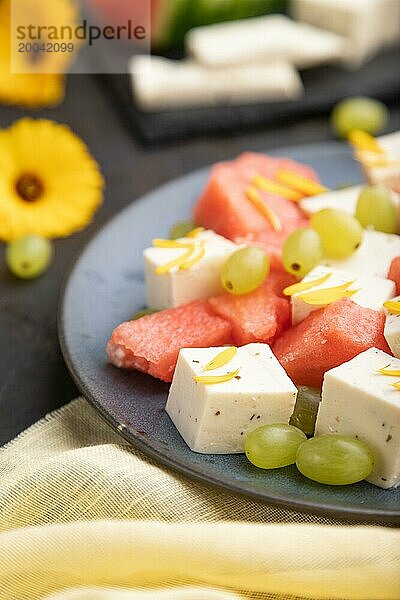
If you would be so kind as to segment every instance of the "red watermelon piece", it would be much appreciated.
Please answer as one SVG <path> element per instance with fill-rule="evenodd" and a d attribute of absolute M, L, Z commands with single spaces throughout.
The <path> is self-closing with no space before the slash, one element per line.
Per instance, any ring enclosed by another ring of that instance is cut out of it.
<path fill-rule="evenodd" d="M 283 295 L 283 290 L 287 287 L 297 282 L 298 280 L 296 277 L 290 274 L 285 271 L 271 271 L 265 281 L 264 285 L 270 288 L 273 293 L 288 300 L 288 297 Z"/>
<path fill-rule="evenodd" d="M 317 311 L 313 312 L 299 324 L 285 332 L 276 342 L 273 349 L 276 356 L 289 375 L 296 384 L 317 387 L 322 386 L 323 378 L 325 372 L 350 360 L 362 352 L 370 348 L 375 347 L 392 354 L 383 335 L 385 318 L 384 314 L 367 308 L 363 308 L 346 298 Z"/>
<path fill-rule="evenodd" d="M 280 282 L 267 280 L 261 287 L 249 294 L 238 296 L 227 294 L 209 299 L 209 303 L 217 314 L 231 322 L 233 340 L 236 345 L 242 345 L 254 342 L 262 342 L 271 344 L 276 337 L 289 327 L 291 317 L 290 304 L 288 300 L 275 294 L 274 289 L 280 287 Z"/>
<path fill-rule="evenodd" d="M 107 352 L 110 362 L 116 366 L 131 370 L 139 370 L 167 382 L 171 382 L 180 349 L 186 347 L 211 347 L 232 343 L 231 330 L 231 324 L 226 320 L 214 314 L 206 301 L 199 300 L 171 309 L 164 310 L 141 318 L 137 320 L 123 323 L 114 330 L 107 346 Z"/>
<path fill-rule="evenodd" d="M 391 265 L 389 270 L 388 279 L 390 279 L 395 282 L 397 294 L 400 295 L 400 257 L 397 257 L 392 260 Z"/>
<path fill-rule="evenodd" d="M 278 233 L 274 231 L 269 220 L 246 198 L 246 190 L 256 175 L 262 175 L 273 180 L 278 170 L 283 169 L 289 170 L 299 175 L 318 181 L 317 174 L 309 167 L 287 158 L 272 157 L 262 154 L 248 152 L 241 155 L 234 161 L 218 163 L 213 167 L 210 179 L 206 188 L 196 204 L 194 210 L 194 219 L 197 224 L 214 230 L 227 238 L 232 239 L 262 232 L 271 234 L 273 245 L 281 247 L 284 239 L 296 228 L 303 227 L 306 221 L 298 205 L 291 201 L 274 194 L 260 191 L 261 197 L 280 219 L 283 226 L 283 231 Z"/>

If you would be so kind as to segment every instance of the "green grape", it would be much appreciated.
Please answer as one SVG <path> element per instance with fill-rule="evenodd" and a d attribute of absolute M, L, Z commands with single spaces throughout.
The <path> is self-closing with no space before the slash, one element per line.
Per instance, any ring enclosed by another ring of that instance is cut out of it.
<path fill-rule="evenodd" d="M 396 233 L 397 229 L 397 212 L 390 190 L 382 186 L 368 186 L 363 189 L 360 194 L 358 199 L 356 211 L 356 216 L 363 227 L 371 227 L 377 231 L 388 233 Z"/>
<path fill-rule="evenodd" d="M 348 257 L 360 246 L 363 238 L 363 228 L 357 219 L 353 216 L 345 211 L 327 208 L 313 214 L 310 221 L 312 228 L 316 230 L 319 234 L 321 239 L 324 252 L 328 257 L 340 259 Z"/>
<path fill-rule="evenodd" d="M 319 234 L 314 230 L 310 228 L 303 228 L 295 231 L 289 235 L 284 244 L 282 254 L 282 258 L 285 269 L 290 273 L 302 278 L 318 264 L 323 259 L 323 250 L 321 240 Z"/>
<path fill-rule="evenodd" d="M 312 438 L 299 447 L 296 458 L 296 466 L 304 476 L 317 482 L 329 485 L 345 485 L 355 483 L 364 479 L 370 475 L 374 466 L 374 457 L 368 445 L 360 440 L 351 437 L 334 434 L 328 434 Z"/>
<path fill-rule="evenodd" d="M 16 276 L 23 279 L 33 279 L 43 274 L 49 267 L 53 258 L 53 246 L 50 241 L 37 235 L 25 235 L 12 242 L 7 246 L 6 255 L 7 264 L 11 272 Z"/>
<path fill-rule="evenodd" d="M 296 404 L 292 416 L 290 420 L 290 424 L 302 430 L 306 435 L 313 435 L 315 427 L 315 423 L 321 398 L 320 390 L 303 386 L 298 387 L 298 394 Z"/>
<path fill-rule="evenodd" d="M 374 135 L 379 134 L 386 125 L 389 118 L 389 112 L 386 106 L 381 102 L 375 99 L 362 96 L 358 97 L 354 96 L 344 100 L 338 103 L 334 108 L 331 114 L 331 125 L 335 134 L 346 139 L 351 130 L 361 130 Z"/>
<path fill-rule="evenodd" d="M 222 267 L 221 276 L 222 286 L 230 293 L 236 295 L 243 295 L 251 292 L 259 287 L 268 275 L 270 268 L 269 258 L 263 249 L 258 247 L 245 247 L 235 252 L 230 256 Z"/>
<path fill-rule="evenodd" d="M 133 314 L 130 320 L 137 320 L 143 317 L 144 316 L 150 315 L 155 313 L 158 312 L 157 310 L 149 308 L 145 308 L 141 310 L 140 310 Z"/>
<path fill-rule="evenodd" d="M 178 222 L 172 226 L 169 232 L 169 239 L 177 239 L 185 236 L 191 231 L 196 228 L 196 223 L 192 220 L 182 221 Z"/>
<path fill-rule="evenodd" d="M 267 469 L 273 469 L 289 465 L 294 463 L 296 459 L 296 454 L 299 447 L 307 439 L 304 433 L 295 427 L 287 424 L 269 424 L 260 427 L 249 433 L 245 441 L 245 452 L 248 459 L 251 463 L 260 468 Z"/>

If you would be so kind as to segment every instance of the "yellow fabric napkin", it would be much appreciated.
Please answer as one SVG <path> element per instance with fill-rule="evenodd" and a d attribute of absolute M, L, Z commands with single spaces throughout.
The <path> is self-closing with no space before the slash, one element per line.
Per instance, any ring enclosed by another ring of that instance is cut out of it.
<path fill-rule="evenodd" d="M 400 600 L 400 530 L 388 527 L 352 525 L 270 507 L 206 487 L 160 467 L 131 447 L 109 427 L 82 398 L 42 420 L 0 451 L 0 600 L 27 600 L 43 598 L 50 600 L 235 600 L 246 598 L 263 599 Z"/>

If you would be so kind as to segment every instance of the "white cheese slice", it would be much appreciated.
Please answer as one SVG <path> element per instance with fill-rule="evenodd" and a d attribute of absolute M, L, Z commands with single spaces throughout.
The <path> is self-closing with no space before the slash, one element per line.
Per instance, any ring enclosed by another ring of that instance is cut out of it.
<path fill-rule="evenodd" d="M 395 357 L 400 358 L 400 315 L 393 314 L 389 314 L 385 308 L 386 317 L 384 331 L 384 335 L 387 342 L 392 352 Z M 400 296 L 396 296 L 398 297 L 393 298 L 394 301 L 400 302 Z"/>
<path fill-rule="evenodd" d="M 346 38 L 348 42 L 345 64 L 356 68 L 373 56 L 383 47 L 398 42 L 400 37 L 400 3 L 396 0 L 291 0 L 291 15 L 298 20 L 335 33 Z"/>
<path fill-rule="evenodd" d="M 387 234 L 371 230 L 365 230 L 362 242 L 360 246 L 349 258 L 343 259 L 333 259 L 327 258 L 322 261 L 323 265 L 353 273 L 357 275 L 369 275 L 377 277 L 386 278 L 389 272 L 390 266 L 392 261 L 395 257 L 400 256 L 400 236 L 393 234 Z"/>
<path fill-rule="evenodd" d="M 187 34 L 186 41 L 187 50 L 198 62 L 209 67 L 226 67 L 237 64 L 253 65 L 256 61 L 273 60 L 285 60 L 293 64 L 297 67 L 303 68 L 334 61 L 346 55 L 347 49 L 347 41 L 342 37 L 330 32 L 319 29 L 303 23 L 297 23 L 283 15 L 270 15 L 255 18 L 229 22 L 193 29 Z"/>
<path fill-rule="evenodd" d="M 217 369 L 204 371 L 203 367 L 225 348 L 187 348 L 181 350 L 166 406 L 166 411 L 188 446 L 195 452 L 213 454 L 240 453 L 244 451 L 244 442 L 247 434 L 261 425 L 269 423 L 288 423 L 296 403 L 297 389 L 266 344 L 249 344 L 238 349 L 235 357 L 225 365 Z M 200 375 L 214 376 L 226 374 L 240 368 L 238 376 L 225 383 L 213 384 L 206 384 L 194 381 L 194 377 Z"/>
<path fill-rule="evenodd" d="M 310 313 L 323 307 L 325 305 L 312 305 L 303 300 L 302 296 L 315 291 L 338 286 L 348 282 L 352 282 L 347 289 L 352 290 L 358 290 L 355 294 L 351 296 L 351 300 L 361 306 L 379 311 L 383 311 L 383 303 L 393 297 L 396 289 L 394 282 L 390 280 L 366 275 L 357 275 L 349 272 L 322 266 L 318 266 L 311 271 L 307 275 L 302 281 L 309 282 L 319 279 L 329 274 L 329 278 L 325 281 L 311 288 L 306 291 L 295 294 L 291 297 L 292 315 L 292 324 L 295 325 L 307 317 Z"/>
<path fill-rule="evenodd" d="M 302 81 L 293 65 L 281 58 L 272 60 L 268 57 L 262 62 L 215 69 L 211 69 L 191 60 L 176 61 L 154 56 L 136 56 L 131 59 L 130 68 L 133 92 L 137 103 L 143 111 L 168 111 L 183 107 L 198 107 L 220 105 L 231 105 L 292 99 L 300 97 L 304 92 Z"/>
<path fill-rule="evenodd" d="M 224 293 L 220 275 L 222 267 L 229 256 L 241 247 L 210 230 L 206 230 L 197 235 L 196 238 L 179 238 L 179 242 L 195 242 L 203 245 L 205 252 L 203 257 L 189 268 L 181 270 L 177 267 L 173 267 L 170 271 L 164 274 L 157 274 L 155 269 L 185 254 L 185 249 L 179 248 L 167 248 L 151 247 L 144 250 L 144 259 L 147 305 L 151 308 L 159 310 L 178 306 L 197 299 L 204 299 Z"/>
<path fill-rule="evenodd" d="M 373 348 L 360 354 L 350 361 L 325 373 L 321 401 L 317 418 L 315 435 L 334 433 L 359 438 L 368 444 L 375 456 L 375 467 L 368 481 L 382 488 L 397 487 L 400 483 L 400 391 L 390 385 L 400 380 L 396 377 L 384 376 L 377 371 L 381 368 L 389 367 L 396 370 L 400 369 L 400 361 L 380 350 Z"/>

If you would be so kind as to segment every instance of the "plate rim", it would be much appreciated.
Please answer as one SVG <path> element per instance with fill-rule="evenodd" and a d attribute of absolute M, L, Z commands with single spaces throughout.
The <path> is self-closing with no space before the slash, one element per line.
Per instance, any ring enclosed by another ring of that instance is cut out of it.
<path fill-rule="evenodd" d="M 298 499 L 278 492 L 269 497 L 263 492 L 245 488 L 231 480 L 218 478 L 198 471 L 168 456 L 146 444 L 140 435 L 131 431 L 102 406 L 81 377 L 69 351 L 65 329 L 66 298 L 69 285 L 80 260 L 96 237 L 108 228 L 134 205 L 143 204 L 156 192 L 163 192 L 178 181 L 183 181 L 211 170 L 212 165 L 208 165 L 169 180 L 146 193 L 134 199 L 93 230 L 88 238 L 75 255 L 64 275 L 60 291 L 57 314 L 57 326 L 58 338 L 63 358 L 75 384 L 85 400 L 89 402 L 115 432 L 144 454 L 155 460 L 159 464 L 167 466 L 174 472 L 218 490 L 263 504 L 303 513 L 354 522 L 364 521 L 400 525 L 400 509 L 381 509 L 375 510 L 361 507 L 353 509 L 326 501 L 322 505 L 306 499 Z M 312 150 L 325 146 L 329 154 L 342 153 L 345 149 L 342 142 L 327 140 L 279 147 L 267 151 L 269 155 L 277 155 L 302 149 Z"/>

